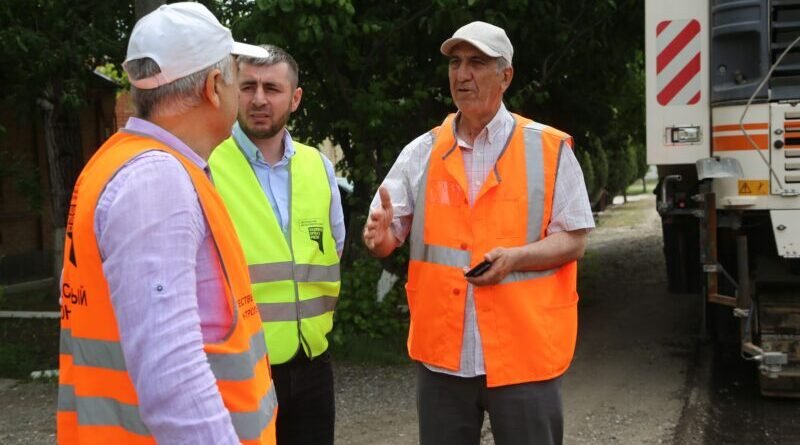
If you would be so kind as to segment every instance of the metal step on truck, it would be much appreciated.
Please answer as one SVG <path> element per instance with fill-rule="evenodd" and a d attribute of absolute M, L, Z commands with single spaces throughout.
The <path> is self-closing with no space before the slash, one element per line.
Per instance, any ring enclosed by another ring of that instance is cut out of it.
<path fill-rule="evenodd" d="M 800 0 L 645 0 L 645 22 L 647 158 L 658 169 L 657 209 L 662 219 L 665 260 L 670 291 L 701 294 L 707 332 L 721 344 L 736 343 L 743 359 L 757 362 L 761 392 L 766 396 L 800 397 L 800 42 Z"/>

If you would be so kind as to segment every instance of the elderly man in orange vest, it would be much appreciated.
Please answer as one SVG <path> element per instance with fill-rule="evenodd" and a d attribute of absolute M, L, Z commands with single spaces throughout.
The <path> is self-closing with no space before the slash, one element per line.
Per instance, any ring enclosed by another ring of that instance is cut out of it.
<path fill-rule="evenodd" d="M 496 444 L 561 444 L 564 430 L 559 379 L 572 361 L 577 332 L 576 260 L 583 256 L 588 230 L 595 227 L 581 170 L 572 151 L 572 138 L 566 133 L 507 111 L 502 99 L 513 78 L 513 47 L 504 30 L 482 21 L 465 24 L 441 45 L 441 52 L 449 58 L 449 84 L 458 112 L 447 117 L 441 125 L 405 146 L 376 195 L 363 235 L 366 246 L 376 257 L 386 257 L 410 235 L 410 263 L 406 288 L 411 321 L 408 343 L 409 356 L 418 362 L 417 387 L 420 444 L 479 444 L 484 412 L 488 412 Z"/>
<path fill-rule="evenodd" d="M 58 444 L 220 444 L 274 445 L 277 399 L 270 377 L 259 312 L 251 293 L 247 264 L 230 218 L 208 175 L 207 160 L 212 150 L 228 136 L 237 113 L 238 95 L 234 54 L 266 58 L 264 49 L 234 42 L 230 32 L 200 3 L 175 3 L 161 7 L 139 20 L 132 31 L 124 67 L 131 82 L 136 115 L 94 154 L 80 175 L 73 192 L 68 221 L 61 294 L 62 314 L 57 428 Z"/>

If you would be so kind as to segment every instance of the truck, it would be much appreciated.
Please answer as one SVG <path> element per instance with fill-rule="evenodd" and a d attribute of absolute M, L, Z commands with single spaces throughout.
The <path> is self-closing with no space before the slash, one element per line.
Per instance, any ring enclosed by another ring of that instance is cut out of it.
<path fill-rule="evenodd" d="M 756 363 L 761 393 L 766 396 L 800 397 L 800 42 L 800 0 L 645 0 L 646 140 L 648 163 L 657 167 L 656 208 L 661 218 L 667 279 L 670 291 L 700 296 L 705 330 L 717 343 L 734 346 L 744 359 Z"/>

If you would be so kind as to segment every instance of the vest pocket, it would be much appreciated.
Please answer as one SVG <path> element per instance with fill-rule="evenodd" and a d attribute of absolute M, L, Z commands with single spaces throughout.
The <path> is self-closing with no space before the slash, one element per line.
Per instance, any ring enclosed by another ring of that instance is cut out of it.
<path fill-rule="evenodd" d="M 525 243 L 526 228 L 521 222 L 519 217 L 522 213 L 520 208 L 523 204 L 518 198 L 507 198 L 497 197 L 492 204 L 490 213 L 487 217 L 488 223 L 492 225 L 497 239 L 516 244 Z"/>

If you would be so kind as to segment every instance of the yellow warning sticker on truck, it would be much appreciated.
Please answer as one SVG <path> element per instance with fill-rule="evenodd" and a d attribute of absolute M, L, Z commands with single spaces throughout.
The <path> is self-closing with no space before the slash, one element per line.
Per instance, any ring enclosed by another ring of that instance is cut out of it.
<path fill-rule="evenodd" d="M 738 180 L 738 191 L 739 195 L 767 195 L 769 192 L 769 184 L 768 180 Z"/>

